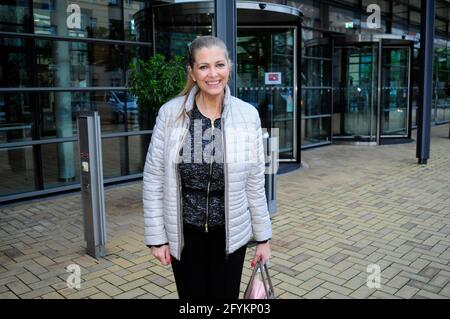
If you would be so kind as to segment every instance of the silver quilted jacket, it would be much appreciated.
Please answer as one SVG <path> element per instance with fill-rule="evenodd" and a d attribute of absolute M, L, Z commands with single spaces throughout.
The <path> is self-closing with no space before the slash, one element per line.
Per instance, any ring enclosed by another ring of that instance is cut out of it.
<path fill-rule="evenodd" d="M 224 148 L 225 208 L 226 254 L 231 254 L 249 241 L 253 233 L 257 241 L 263 241 L 272 237 L 272 229 L 266 201 L 264 170 L 265 172 L 264 153 L 261 124 L 258 112 L 252 105 L 230 95 L 230 91 L 227 86 L 221 120 L 222 138 Z M 181 182 L 179 177 L 178 164 L 180 160 L 178 154 L 184 138 L 189 131 L 189 118 L 187 113 L 192 107 L 198 89 L 195 85 L 188 97 L 177 97 L 166 103 L 160 108 L 154 128 L 144 168 L 143 180 L 144 233 L 146 245 L 160 245 L 168 242 L 171 255 L 180 260 L 184 243 L 181 204 Z M 180 113 L 183 103 L 185 109 Z"/>

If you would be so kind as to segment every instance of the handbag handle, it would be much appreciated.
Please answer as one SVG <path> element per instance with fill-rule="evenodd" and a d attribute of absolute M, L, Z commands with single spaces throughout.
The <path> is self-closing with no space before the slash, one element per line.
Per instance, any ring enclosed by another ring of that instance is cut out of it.
<path fill-rule="evenodd" d="M 267 263 L 264 263 L 263 265 L 259 262 L 257 263 L 258 267 L 261 268 L 261 275 L 263 283 L 264 288 L 266 293 L 267 299 L 273 299 L 275 298 L 273 284 L 272 286 L 271 278 L 269 274 L 269 269 L 268 271 Z M 266 279 L 265 277 L 266 275 Z M 267 286 L 268 284 L 268 288 Z"/>
<path fill-rule="evenodd" d="M 261 272 L 261 277 L 267 300 L 268 299 L 275 299 L 274 289 L 272 284 L 267 265 L 266 263 L 262 265 L 261 262 L 258 261 L 253 269 L 248 285 L 244 293 L 244 299 L 248 299 L 249 291 L 250 287 L 252 287 L 254 281 L 256 276 L 257 271 L 260 270 Z"/>

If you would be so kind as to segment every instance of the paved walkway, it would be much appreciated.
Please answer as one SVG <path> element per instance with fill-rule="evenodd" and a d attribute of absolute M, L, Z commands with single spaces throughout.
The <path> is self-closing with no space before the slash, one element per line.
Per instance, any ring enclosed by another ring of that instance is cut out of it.
<path fill-rule="evenodd" d="M 273 218 L 274 233 L 271 269 L 274 285 L 279 298 L 450 298 L 450 143 L 447 126 L 433 128 L 431 160 L 427 166 L 418 166 L 415 157 L 415 143 L 385 146 L 363 146 L 335 145 L 303 152 L 304 168 L 279 177 L 279 211 Z M 79 194 L 72 194 L 0 208 L 0 299 L 7 298 L 177 298 L 176 290 L 171 268 L 161 266 L 151 258 L 149 249 L 143 245 L 141 194 L 141 182 L 106 189 L 108 236 L 107 257 L 99 261 L 85 255 Z M 66 267 L 71 264 L 81 265 L 81 289 L 68 288 Z M 379 265 L 381 272 L 380 288 L 368 288 L 367 283 L 369 264 Z M 248 250 L 242 282 L 248 281 L 250 273 L 250 261 L 254 252 L 253 248 Z"/>

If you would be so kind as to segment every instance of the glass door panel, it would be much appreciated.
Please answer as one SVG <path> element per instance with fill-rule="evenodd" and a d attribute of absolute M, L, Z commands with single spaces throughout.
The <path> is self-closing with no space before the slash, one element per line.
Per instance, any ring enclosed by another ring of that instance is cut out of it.
<path fill-rule="evenodd" d="M 256 107 L 259 112 L 262 122 L 262 127 L 267 129 L 274 128 L 278 129 L 279 139 L 279 160 L 290 160 L 295 159 L 295 119 L 296 109 L 295 86 L 295 71 L 296 67 L 295 60 L 295 28 L 243 28 L 238 28 L 237 49 L 237 96 Z"/>
<path fill-rule="evenodd" d="M 409 87 L 409 77 L 410 51 L 409 47 L 395 48 L 384 47 L 382 55 L 382 98 L 380 120 L 381 136 L 408 136 Z"/>
<path fill-rule="evenodd" d="M 377 84 L 377 47 L 371 44 L 366 45 L 345 47 L 336 47 L 334 53 L 334 77 L 333 81 L 334 93 L 334 106 L 333 115 L 334 137 L 347 137 L 358 139 L 363 139 L 369 141 L 375 140 L 376 132 L 376 119 L 375 115 L 377 96 L 376 92 Z"/>

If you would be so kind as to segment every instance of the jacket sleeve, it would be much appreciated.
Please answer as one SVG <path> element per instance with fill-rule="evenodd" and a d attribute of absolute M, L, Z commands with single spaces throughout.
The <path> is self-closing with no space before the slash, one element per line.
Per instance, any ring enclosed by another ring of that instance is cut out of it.
<path fill-rule="evenodd" d="M 268 210 L 265 191 L 265 162 L 263 141 L 261 123 L 258 115 L 255 128 L 256 134 L 256 138 L 253 151 L 255 155 L 248 177 L 246 187 L 246 193 L 250 211 L 253 231 L 256 241 L 261 242 L 268 240 L 272 237 L 272 229 L 270 217 Z"/>
<path fill-rule="evenodd" d="M 163 108 L 161 108 L 158 114 L 149 146 L 143 173 L 143 198 L 144 220 L 144 236 L 146 245 L 160 245 L 168 242 L 164 224 L 163 196 L 164 176 L 164 155 L 165 147 L 164 143 L 165 127 L 165 118 Z"/>

